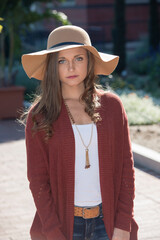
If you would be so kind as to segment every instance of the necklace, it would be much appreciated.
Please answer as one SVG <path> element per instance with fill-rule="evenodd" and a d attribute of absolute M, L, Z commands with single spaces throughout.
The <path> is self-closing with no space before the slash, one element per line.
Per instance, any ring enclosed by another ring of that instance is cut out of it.
<path fill-rule="evenodd" d="M 93 121 L 92 124 L 91 135 L 88 145 L 85 144 L 81 134 L 79 130 L 77 125 L 76 124 L 72 115 L 68 106 L 65 101 L 64 99 L 64 103 L 66 107 L 68 114 L 73 124 L 74 124 L 79 135 L 83 145 L 85 148 L 86 158 L 85 169 L 86 169 L 90 168 L 89 155 L 89 147 L 91 143 L 93 134 Z"/>

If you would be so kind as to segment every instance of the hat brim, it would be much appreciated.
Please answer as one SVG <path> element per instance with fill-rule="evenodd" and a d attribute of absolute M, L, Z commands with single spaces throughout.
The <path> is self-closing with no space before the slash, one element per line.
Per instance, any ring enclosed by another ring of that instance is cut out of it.
<path fill-rule="evenodd" d="M 82 47 L 88 50 L 94 55 L 95 59 L 95 67 L 94 71 L 95 75 L 108 75 L 112 73 L 115 69 L 117 65 L 119 60 L 119 56 L 98 52 L 97 49 L 92 46 L 78 45 L 74 44 L 76 45 L 70 45 L 60 46 L 49 49 L 36 52 L 28 54 L 24 54 L 22 57 L 22 64 L 25 71 L 29 78 L 35 78 L 39 80 L 43 80 L 46 66 L 46 60 L 47 54 L 73 48 Z"/>

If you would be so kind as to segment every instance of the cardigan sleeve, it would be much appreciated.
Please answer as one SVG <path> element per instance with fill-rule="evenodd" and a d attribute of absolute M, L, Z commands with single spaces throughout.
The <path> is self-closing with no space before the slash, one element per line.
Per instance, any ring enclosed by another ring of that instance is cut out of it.
<path fill-rule="evenodd" d="M 133 204 L 135 188 L 134 183 L 135 177 L 134 170 L 133 157 L 131 147 L 131 143 L 129 133 L 129 129 L 127 117 L 125 112 L 123 108 L 124 120 L 124 133 L 123 154 L 123 161 L 122 172 L 121 183 L 120 188 L 118 201 L 116 214 L 115 223 L 115 227 L 127 231 L 131 232 L 131 224 L 133 216 Z"/>
<path fill-rule="evenodd" d="M 46 237 L 47 240 L 54 240 L 52 239 L 61 240 L 66 240 L 61 230 L 61 226 L 55 209 L 54 200 L 51 194 L 51 190 L 50 183 L 48 168 L 48 160 L 47 156 L 48 154 L 47 149 L 47 145 L 43 139 L 44 135 L 40 131 L 33 134 L 31 129 L 33 125 L 31 116 L 30 112 L 28 117 L 25 131 L 26 137 L 27 164 L 27 173 L 28 179 L 30 183 L 30 187 L 34 200 L 37 210 L 39 216 L 42 224 L 42 229 L 43 233 Z"/>

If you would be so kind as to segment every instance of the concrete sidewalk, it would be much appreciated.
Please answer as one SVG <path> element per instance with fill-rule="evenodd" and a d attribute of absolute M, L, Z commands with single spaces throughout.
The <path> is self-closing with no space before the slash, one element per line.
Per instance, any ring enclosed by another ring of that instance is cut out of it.
<path fill-rule="evenodd" d="M 9 120 L 5 121 L 0 121 L 0 196 L 0 240 L 30 240 L 29 231 L 35 212 L 35 208 L 29 188 L 26 176 L 26 155 L 25 150 L 24 129 L 13 121 Z M 135 210 L 135 218 L 139 225 L 139 240 L 160 240 L 160 175 L 153 172 L 148 169 L 136 168 L 136 187 Z"/>

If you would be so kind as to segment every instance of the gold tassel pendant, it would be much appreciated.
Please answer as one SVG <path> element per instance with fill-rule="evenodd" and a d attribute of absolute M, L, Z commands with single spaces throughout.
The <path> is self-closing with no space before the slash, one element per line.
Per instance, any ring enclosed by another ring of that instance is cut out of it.
<path fill-rule="evenodd" d="M 89 157 L 89 149 L 88 148 L 84 150 L 86 150 L 86 162 L 85 169 L 86 169 L 90 168 Z"/>

